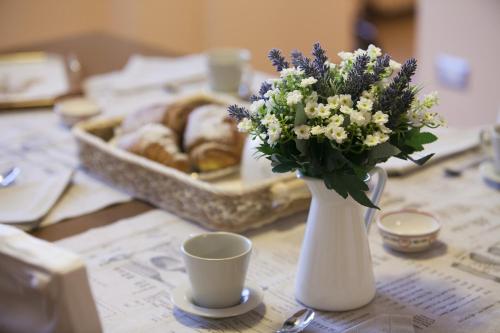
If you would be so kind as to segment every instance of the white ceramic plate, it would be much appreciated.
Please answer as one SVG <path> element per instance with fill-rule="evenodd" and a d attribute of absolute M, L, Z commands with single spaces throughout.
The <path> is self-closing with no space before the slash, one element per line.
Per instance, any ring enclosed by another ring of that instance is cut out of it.
<path fill-rule="evenodd" d="M 226 318 L 241 315 L 250 311 L 257 307 L 263 301 L 263 290 L 258 286 L 253 284 L 249 284 L 243 289 L 242 296 L 242 302 L 239 304 L 231 307 L 223 308 L 206 308 L 198 306 L 192 302 L 191 288 L 188 282 L 176 288 L 171 295 L 171 300 L 174 305 L 181 310 L 187 313 L 203 317 L 212 318 Z"/>

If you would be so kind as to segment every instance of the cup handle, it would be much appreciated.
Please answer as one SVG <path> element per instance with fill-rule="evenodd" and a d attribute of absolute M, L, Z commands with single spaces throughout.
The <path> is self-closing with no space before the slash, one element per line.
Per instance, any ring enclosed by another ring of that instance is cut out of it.
<path fill-rule="evenodd" d="M 254 74 L 252 66 L 248 63 L 244 65 L 243 70 L 241 83 L 239 89 L 239 95 L 245 97 L 249 97 L 251 94 L 251 90 L 253 79 Z"/>
<path fill-rule="evenodd" d="M 488 130 L 484 129 L 483 128 L 480 132 L 479 136 L 480 144 L 481 148 L 485 151 L 487 151 L 488 146 L 491 140 L 490 134 Z"/>
<path fill-rule="evenodd" d="M 372 195 L 371 200 L 373 204 L 378 205 L 386 183 L 387 179 L 387 172 L 382 167 L 375 166 L 369 173 L 371 179 L 376 173 L 378 176 L 377 183 L 373 191 Z M 375 212 L 375 208 L 368 208 L 365 214 L 365 225 L 367 232 L 368 232 L 374 216 Z"/>

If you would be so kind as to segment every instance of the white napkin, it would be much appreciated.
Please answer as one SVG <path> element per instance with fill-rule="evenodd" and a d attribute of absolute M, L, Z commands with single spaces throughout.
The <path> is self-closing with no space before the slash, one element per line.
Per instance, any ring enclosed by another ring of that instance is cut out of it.
<path fill-rule="evenodd" d="M 21 173 L 15 183 L 11 186 L 4 188 L 0 188 L 0 223 L 34 223 L 46 215 L 64 191 L 70 181 L 72 173 L 72 169 L 62 169 L 56 173 L 50 175 L 42 174 L 38 178 L 30 177 L 25 174 L 29 172 L 25 169 L 21 169 Z"/>
<path fill-rule="evenodd" d="M 41 53 L 30 56 L 30 60 L 23 61 L 14 58 L 10 60 L 0 60 L 0 102 L 13 102 L 28 101 L 40 99 L 50 99 L 66 92 L 69 88 L 69 84 L 66 73 L 64 61 L 62 57 L 55 55 L 48 55 Z"/>
<path fill-rule="evenodd" d="M 444 158 L 476 147 L 479 143 L 479 130 L 476 128 L 465 129 L 451 128 L 438 128 L 431 131 L 438 136 L 438 140 L 426 146 L 423 152 L 413 155 L 418 159 L 418 155 L 423 156 L 432 153 L 436 154 L 426 163 L 432 163 Z M 391 158 L 387 162 L 380 164 L 390 175 L 403 175 L 419 168 L 419 166 L 412 162 L 407 160 L 403 160 L 395 158 Z"/>
<path fill-rule="evenodd" d="M 78 170 L 75 174 L 71 185 L 65 194 L 56 204 L 53 208 L 40 224 L 41 227 L 49 226 L 67 218 L 71 218 L 87 214 L 91 212 L 97 211 L 110 205 L 130 201 L 130 196 L 113 188 L 106 186 L 97 180 Z"/>
<path fill-rule="evenodd" d="M 161 87 L 166 84 L 178 84 L 198 80 L 203 80 L 207 73 L 206 58 L 204 54 L 196 54 L 187 56 L 175 58 L 159 57 L 150 57 L 139 55 L 135 55 L 131 56 L 126 65 L 121 71 L 109 73 L 92 77 L 84 83 L 85 91 L 91 93 L 97 90 L 111 90 L 115 93 L 127 93 Z"/>

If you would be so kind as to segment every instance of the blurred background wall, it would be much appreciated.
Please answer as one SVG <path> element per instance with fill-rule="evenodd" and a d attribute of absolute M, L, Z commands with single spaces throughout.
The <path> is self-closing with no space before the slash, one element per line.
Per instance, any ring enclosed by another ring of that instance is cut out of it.
<path fill-rule="evenodd" d="M 246 47 L 252 51 L 254 67 L 261 69 L 271 69 L 265 56 L 270 48 L 278 47 L 288 52 L 295 48 L 309 51 L 313 42 L 320 41 L 331 50 L 336 52 L 354 47 L 354 24 L 359 8 L 359 0 L 319 0 L 309 3 L 286 0 L 269 1 L 265 0 L 246 1 L 242 0 L 171 0 L 167 1 L 155 0 L 68 0 L 64 1 L 52 0 L 1 0 L 0 5 L 0 50 L 11 49 L 29 44 L 93 32 L 104 32 L 143 43 L 154 48 L 177 54 L 199 52 L 210 47 L 227 46 Z"/>
<path fill-rule="evenodd" d="M 333 57 L 339 50 L 347 50 L 360 46 L 360 37 L 374 41 L 398 61 L 402 61 L 411 56 L 416 56 L 419 62 L 417 78 L 425 87 L 424 92 L 438 90 L 441 95 L 440 110 L 454 126 L 469 126 L 494 122 L 500 107 L 498 100 L 500 67 L 496 64 L 500 50 L 500 0 L 325 0 L 306 1 L 292 0 L 104 0 L 0 0 L 0 52 L 33 49 L 41 46 L 66 44 L 65 50 L 75 50 L 90 74 L 118 68 L 124 65 L 132 49 L 145 54 L 176 55 L 202 51 L 209 48 L 227 46 L 248 48 L 252 53 L 252 64 L 257 70 L 272 71 L 265 55 L 271 47 L 279 47 L 287 53 L 295 48 L 308 52 L 313 42 L 320 41 Z M 127 49 L 126 43 L 116 43 L 115 37 L 137 44 Z M 47 50 L 60 50 L 60 46 L 43 48 Z M 92 53 L 92 49 L 100 50 L 98 58 Z"/>

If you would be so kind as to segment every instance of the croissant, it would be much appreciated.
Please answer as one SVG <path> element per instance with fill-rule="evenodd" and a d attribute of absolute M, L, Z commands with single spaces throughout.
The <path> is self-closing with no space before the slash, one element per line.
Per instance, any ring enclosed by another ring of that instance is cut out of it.
<path fill-rule="evenodd" d="M 244 138 L 242 134 L 237 131 L 234 121 L 228 117 L 227 112 L 225 107 L 218 105 L 211 104 L 196 108 L 189 115 L 183 142 L 184 149 L 188 154 L 192 164 L 195 169 L 202 172 L 215 170 L 239 164 L 241 158 L 241 154 Z"/>
<path fill-rule="evenodd" d="M 160 124 L 151 123 L 143 126 L 134 132 L 124 134 L 117 139 L 117 146 L 128 151 L 165 165 L 185 172 L 189 171 L 190 167 L 188 156 L 180 151 L 178 144 L 178 139 L 176 134 L 168 128 Z"/>

